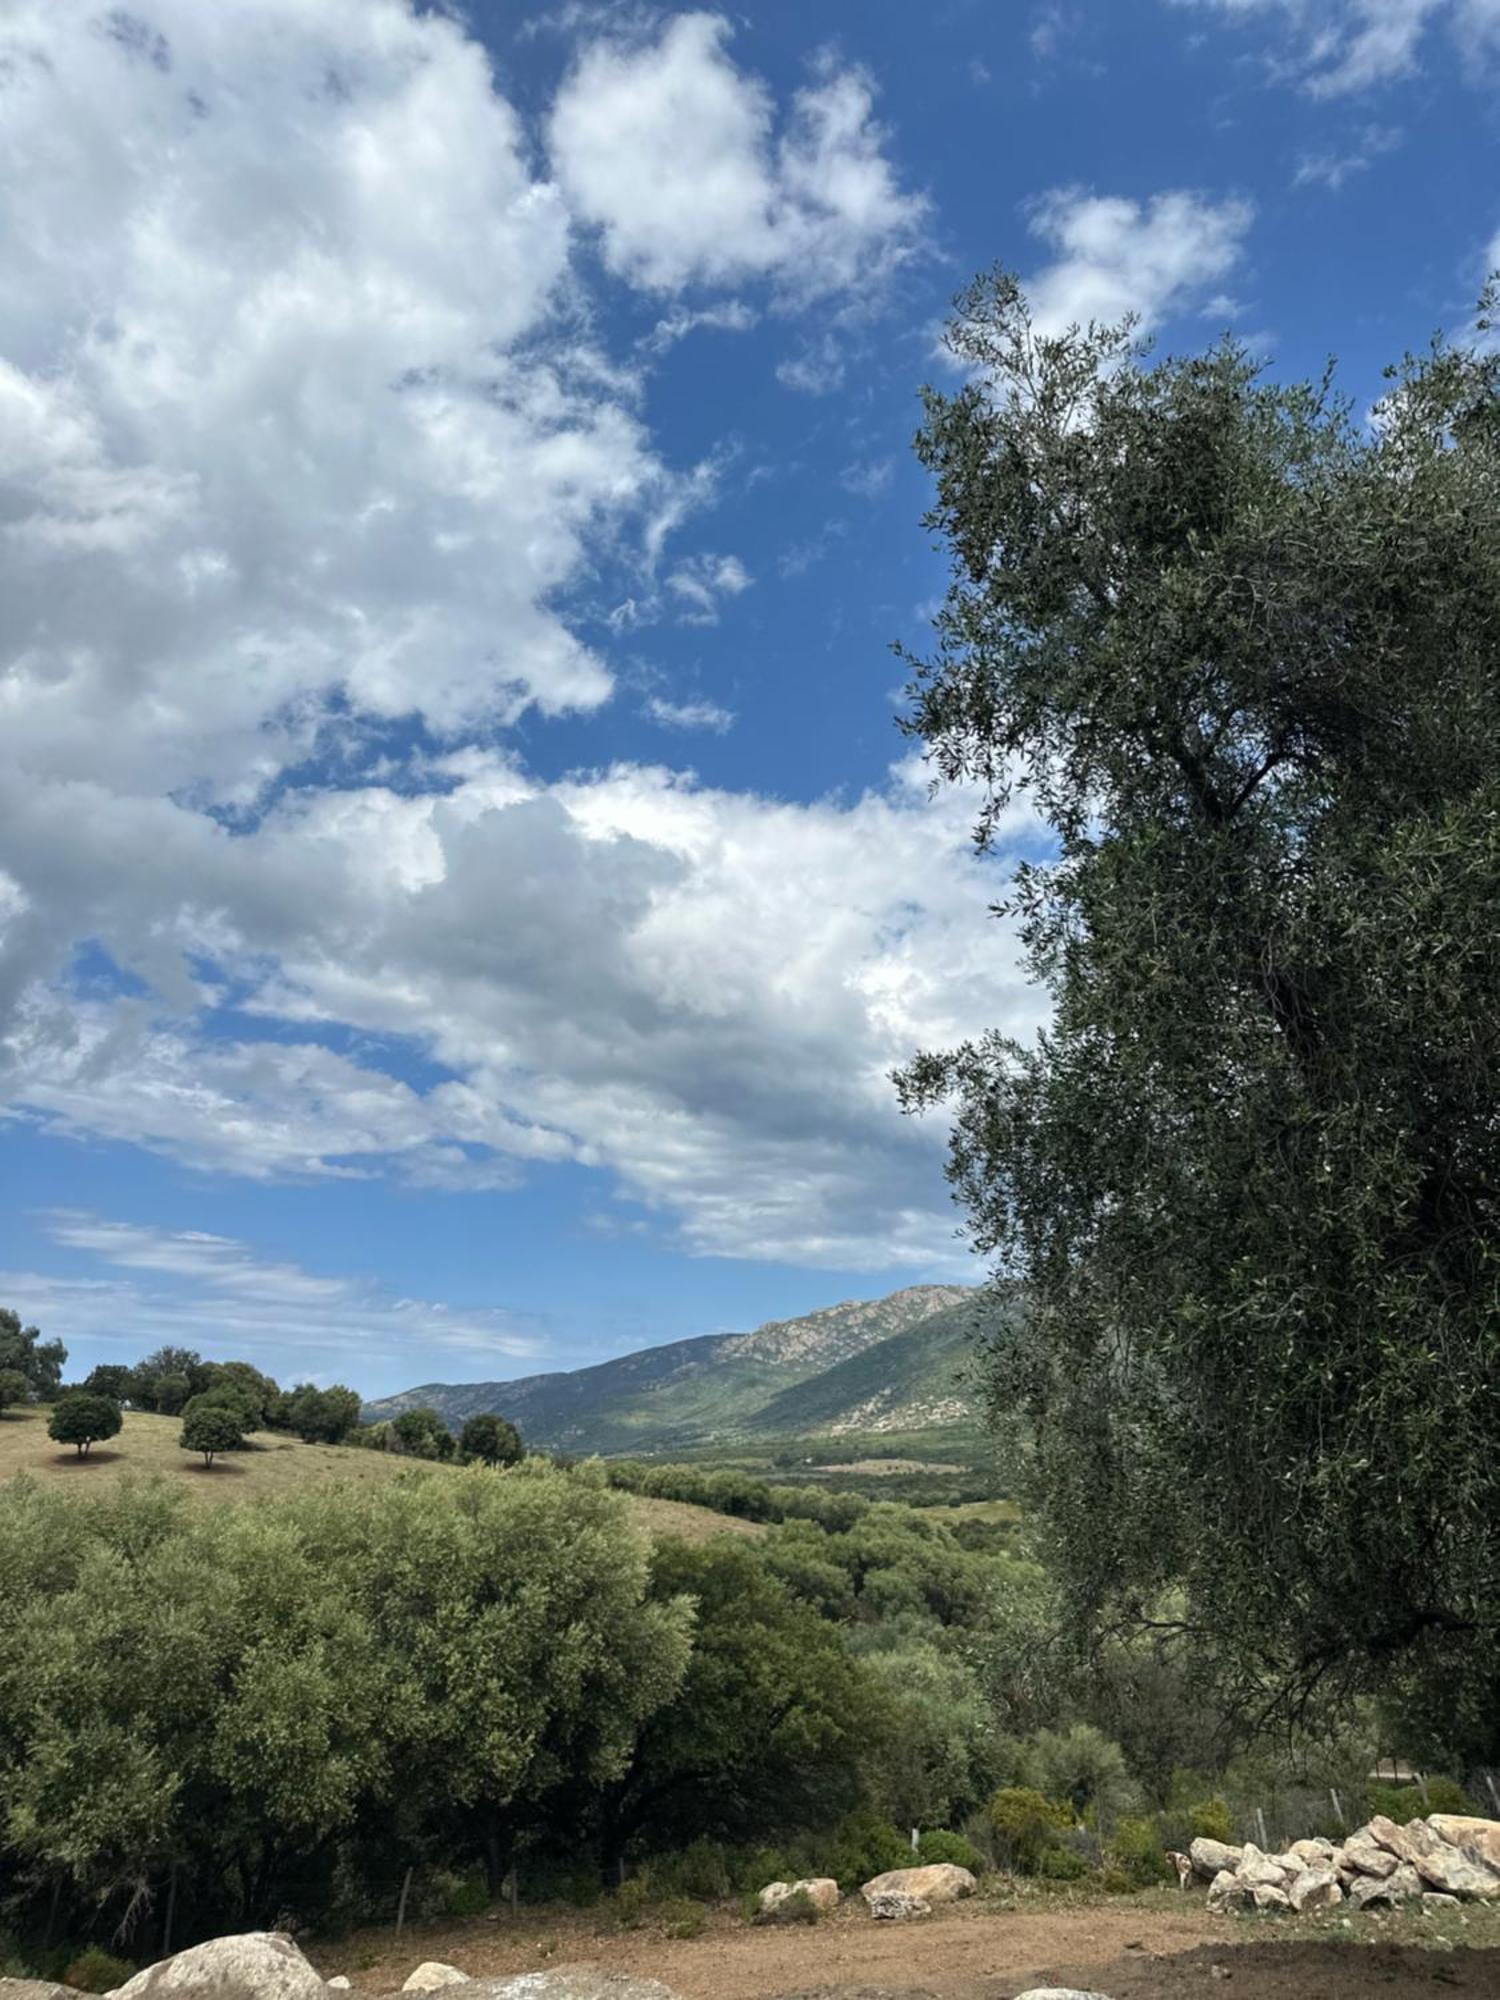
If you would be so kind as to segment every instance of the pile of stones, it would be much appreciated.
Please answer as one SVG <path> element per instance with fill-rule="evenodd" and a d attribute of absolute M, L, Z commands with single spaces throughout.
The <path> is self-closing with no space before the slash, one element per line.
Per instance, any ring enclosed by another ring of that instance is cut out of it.
<path fill-rule="evenodd" d="M 1299 1839 L 1281 1853 L 1265 1853 L 1251 1842 L 1239 1847 L 1200 1837 L 1192 1842 L 1188 1853 L 1196 1876 L 1209 1883 L 1208 1905 L 1217 1909 L 1244 1907 L 1301 1912 L 1346 1903 L 1352 1909 L 1417 1902 L 1433 1908 L 1465 1901 L 1500 1900 L 1500 1822 L 1442 1813 L 1400 1825 L 1379 1815 L 1340 1842 L 1323 1839 Z"/>
<path fill-rule="evenodd" d="M 930 1915 L 934 1905 L 951 1902 L 973 1895 L 978 1885 L 971 1871 L 953 1864 L 930 1864 L 888 1871 L 865 1882 L 860 1891 L 870 1916 L 887 1921 L 903 1921 Z M 793 1882 L 772 1882 L 759 1891 L 758 1903 L 762 1915 L 771 1916 L 795 1898 L 803 1909 L 810 1905 L 822 1914 L 839 1906 L 839 1887 L 832 1878 L 809 1878 Z"/>

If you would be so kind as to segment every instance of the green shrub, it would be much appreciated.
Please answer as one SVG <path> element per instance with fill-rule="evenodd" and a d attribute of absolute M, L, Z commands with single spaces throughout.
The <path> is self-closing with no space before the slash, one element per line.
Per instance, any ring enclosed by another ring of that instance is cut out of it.
<path fill-rule="evenodd" d="M 911 1860 L 911 1849 L 892 1823 L 866 1808 L 847 1815 L 839 1825 L 827 1850 L 827 1863 L 820 1871 L 796 1870 L 796 1874 L 822 1872 L 838 1881 L 841 1891 L 856 1888 L 875 1875 L 908 1865 Z"/>
<path fill-rule="evenodd" d="M 791 1924 L 815 1924 L 819 1921 L 821 1913 L 817 1905 L 806 1891 L 799 1890 L 768 1909 L 762 1910 L 757 1905 L 753 1919 L 756 1923 L 766 1925 Z"/>
<path fill-rule="evenodd" d="M 642 1922 L 655 1897 L 649 1870 L 644 1870 L 620 1885 L 610 1898 L 610 1913 L 620 1928 L 635 1928 Z"/>
<path fill-rule="evenodd" d="M 1477 1814 L 1478 1809 L 1465 1793 L 1461 1785 L 1449 1778 L 1437 1777 L 1427 1780 L 1425 1794 L 1421 1787 L 1372 1783 L 1367 1788 L 1366 1803 L 1369 1816 L 1382 1815 L 1400 1824 L 1435 1811 L 1469 1816 Z"/>
<path fill-rule="evenodd" d="M 1188 1810 L 1189 1838 L 1203 1838 L 1215 1840 L 1225 1844 L 1233 1844 L 1235 1831 L 1233 1817 L 1226 1802 L 1218 1797 L 1192 1804 Z"/>
<path fill-rule="evenodd" d="M 650 1876 L 662 1894 L 716 1902 L 731 1893 L 733 1886 L 727 1854 L 722 1844 L 701 1837 L 674 1854 L 653 1858 Z"/>
<path fill-rule="evenodd" d="M 90 1946 L 69 1964 L 64 1975 L 64 1983 L 81 1991 L 101 1994 L 123 1985 L 135 1973 L 136 1967 L 115 1957 L 96 1946 Z"/>
<path fill-rule="evenodd" d="M 450 1917 L 463 1918 L 482 1915 L 491 1907 L 491 1900 L 486 1883 L 478 1877 L 454 1882 L 448 1887 L 444 1896 L 444 1913 Z"/>
<path fill-rule="evenodd" d="M 1009 1786 L 997 1792 L 989 1805 L 989 1817 L 999 1851 L 1011 1869 L 1024 1875 L 1038 1872 L 1042 1855 L 1057 1844 L 1057 1833 L 1072 1824 L 1072 1814 L 1031 1787 Z"/>
<path fill-rule="evenodd" d="M 1106 1866 L 1102 1871 L 1099 1878 L 1101 1888 L 1106 1895 L 1127 1895 L 1136 1893 L 1136 1885 L 1125 1871 L 1112 1864 Z"/>
<path fill-rule="evenodd" d="M 667 1937 L 674 1939 L 691 1939 L 703 1935 L 707 1928 L 707 1915 L 700 1904 L 683 1897 L 669 1897 L 660 1901 L 651 1912 L 653 1920 L 662 1927 Z"/>
<path fill-rule="evenodd" d="M 948 1830 L 932 1830 L 921 1834 L 916 1859 L 921 1865 L 950 1864 L 965 1868 L 976 1875 L 983 1872 L 986 1864 L 984 1858 L 974 1844 L 962 1835 Z"/>
<path fill-rule="evenodd" d="M 1165 1857 L 1160 1828 L 1154 1820 L 1139 1818 L 1120 1820 L 1113 1840 L 1111 1857 L 1114 1864 L 1137 1887 L 1145 1887 L 1159 1881 L 1173 1878 L 1173 1870 Z"/>
<path fill-rule="evenodd" d="M 1087 1863 L 1083 1856 L 1069 1848 L 1059 1845 L 1046 1848 L 1040 1854 L 1036 1872 L 1044 1879 L 1060 1881 L 1075 1881 L 1086 1877 L 1090 1871 Z"/>

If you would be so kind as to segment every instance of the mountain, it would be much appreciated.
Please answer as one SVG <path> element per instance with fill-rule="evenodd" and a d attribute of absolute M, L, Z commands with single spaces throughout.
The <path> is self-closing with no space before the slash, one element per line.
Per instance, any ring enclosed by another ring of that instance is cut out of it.
<path fill-rule="evenodd" d="M 750 1333 L 699 1336 L 644 1350 L 587 1368 L 502 1382 L 429 1383 L 367 1405 L 364 1416 L 374 1422 L 420 1405 L 432 1407 L 454 1428 L 474 1414 L 493 1410 L 512 1419 L 530 1444 L 580 1453 L 667 1453 L 742 1439 L 928 1428 L 958 1421 L 970 1413 L 957 1379 L 982 1313 L 994 1311 L 988 1296 L 965 1286 L 912 1286 L 877 1300 L 844 1302 L 796 1319 L 768 1323 Z"/>

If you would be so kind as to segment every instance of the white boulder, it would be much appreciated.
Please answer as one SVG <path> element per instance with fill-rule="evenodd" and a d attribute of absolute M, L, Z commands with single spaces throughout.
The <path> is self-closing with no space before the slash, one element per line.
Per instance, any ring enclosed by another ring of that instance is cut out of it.
<path fill-rule="evenodd" d="M 455 1966 L 439 1961 L 426 1961 L 416 1967 L 404 1982 L 401 1990 L 405 1992 L 422 1993 L 436 1991 L 445 1987 L 461 1983 L 469 1983 L 469 1976 Z"/>
<path fill-rule="evenodd" d="M 971 1896 L 977 1891 L 976 1879 L 968 1869 L 952 1864 L 931 1864 L 887 1871 L 867 1881 L 860 1892 L 868 1898 L 872 1893 L 896 1893 L 918 1898 L 932 1904 L 945 1903 Z"/>
<path fill-rule="evenodd" d="M 930 1916 L 932 1907 L 927 1899 L 897 1890 L 871 1890 L 867 1887 L 863 1892 L 871 1917 L 888 1921 L 903 1921 Z"/>
<path fill-rule="evenodd" d="M 1343 1893 L 1334 1870 L 1330 1867 L 1306 1868 L 1295 1877 L 1286 1892 L 1291 1908 L 1298 1913 L 1317 1908 L 1334 1906 L 1343 1902 Z"/>
<path fill-rule="evenodd" d="M 792 1882 L 777 1881 L 767 1885 L 759 1892 L 758 1905 L 763 1914 L 772 1912 L 790 1899 L 800 1896 L 804 1897 L 818 1910 L 825 1913 L 838 1908 L 840 1893 L 837 1882 L 832 1878 L 802 1878 Z"/>
<path fill-rule="evenodd" d="M 1243 1849 L 1206 1837 L 1198 1837 L 1191 1841 L 1188 1852 L 1196 1873 L 1210 1882 L 1222 1871 L 1236 1869 L 1242 1859 Z"/>
<path fill-rule="evenodd" d="M 147 1967 L 115 1990 L 108 2000 L 160 2000 L 161 1996 L 190 1992 L 204 2000 L 218 1994 L 225 2000 L 243 2000 L 248 1993 L 256 2000 L 327 2000 L 324 1981 L 290 1937 L 282 1933 L 253 1932 L 212 1939 Z"/>

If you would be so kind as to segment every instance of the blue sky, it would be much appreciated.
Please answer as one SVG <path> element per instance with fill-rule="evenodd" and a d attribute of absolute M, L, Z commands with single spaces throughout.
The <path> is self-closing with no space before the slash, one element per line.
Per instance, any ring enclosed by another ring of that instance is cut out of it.
<path fill-rule="evenodd" d="M 909 447 L 922 382 L 951 383 L 936 337 L 952 292 L 995 260 L 1023 273 L 1043 324 L 1131 310 L 1171 349 L 1235 328 L 1278 374 L 1314 373 L 1332 352 L 1361 405 L 1399 351 L 1467 321 L 1500 233 L 1495 153 L 1500 0 L 1076 0 L 1076 4 L 755 5 L 733 14 L 619 5 L 414 11 L 396 0 L 15 1 L 0 43 L 0 1035 L 5 1187 L 0 1297 L 68 1341 L 79 1369 L 172 1339 L 375 1394 L 425 1380 L 524 1374 L 927 1280 L 974 1275 L 942 1183 L 942 1124 L 900 1121 L 886 1077 L 908 1053 L 994 1024 L 1029 1034 L 1044 1009 L 988 905 L 1038 832 L 1018 808 L 993 862 L 969 851 L 970 799 L 930 793 L 894 723 L 901 677 L 890 643 L 920 644 L 945 571 L 919 523 L 927 495 Z"/>

